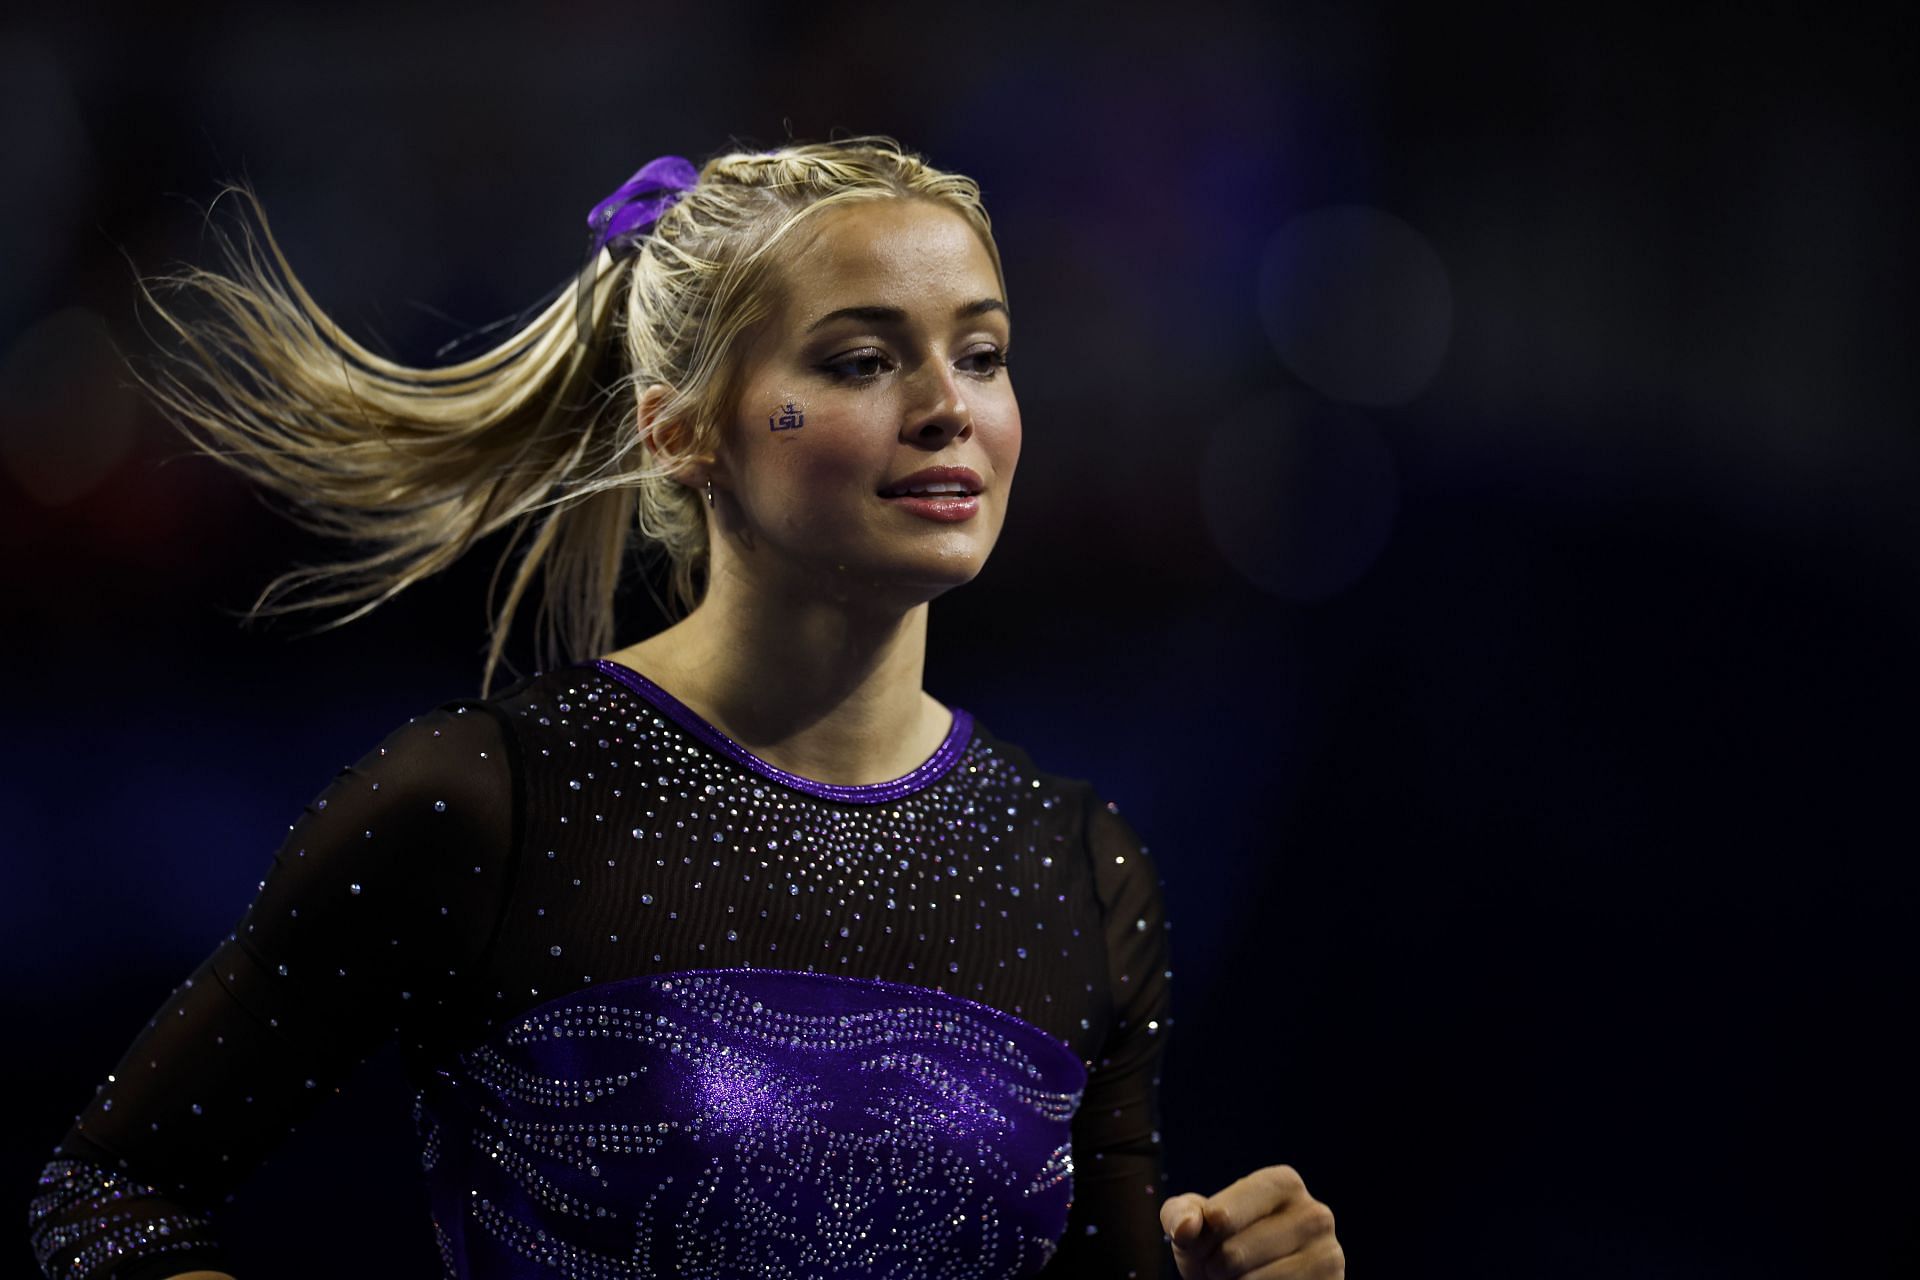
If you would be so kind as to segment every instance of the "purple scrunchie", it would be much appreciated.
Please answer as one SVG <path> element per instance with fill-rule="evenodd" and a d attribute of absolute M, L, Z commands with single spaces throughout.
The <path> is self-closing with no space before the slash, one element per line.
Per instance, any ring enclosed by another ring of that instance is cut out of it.
<path fill-rule="evenodd" d="M 590 257 L 603 248 L 629 246 L 649 231 L 660 216 L 698 183 L 698 171 L 688 159 L 675 155 L 663 155 L 647 163 L 612 194 L 595 205 L 587 219 L 589 230 L 597 234 L 591 244 Z"/>

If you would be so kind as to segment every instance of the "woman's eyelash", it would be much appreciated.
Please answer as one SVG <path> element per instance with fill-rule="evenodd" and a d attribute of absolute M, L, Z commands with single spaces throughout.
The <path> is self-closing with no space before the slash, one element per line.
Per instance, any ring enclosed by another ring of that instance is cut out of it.
<path fill-rule="evenodd" d="M 868 365 L 890 365 L 890 361 L 879 351 L 865 350 L 850 353 L 826 362 L 819 366 L 822 371 L 843 382 L 857 383 L 870 381 L 878 377 L 882 370 L 877 368 L 867 373 L 844 372 L 847 366 Z M 970 353 L 962 358 L 968 360 L 986 359 L 989 366 L 985 376 L 991 376 L 999 369 L 1008 367 L 1008 353 L 1002 350 L 994 349 Z"/>
<path fill-rule="evenodd" d="M 824 363 L 819 367 L 837 380 L 847 382 L 858 382 L 869 381 L 878 376 L 879 369 L 869 374 L 842 372 L 848 365 L 887 364 L 885 356 L 873 349 L 849 353 Z"/>

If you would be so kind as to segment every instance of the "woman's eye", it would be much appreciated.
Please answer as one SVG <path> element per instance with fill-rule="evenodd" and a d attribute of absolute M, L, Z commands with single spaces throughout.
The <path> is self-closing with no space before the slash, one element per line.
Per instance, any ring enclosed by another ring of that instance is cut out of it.
<path fill-rule="evenodd" d="M 872 348 L 848 353 L 823 363 L 818 367 L 837 381 L 856 384 L 873 381 L 892 367 L 892 361 L 884 354 Z M 1005 352 L 994 348 L 968 353 L 960 358 L 960 366 L 977 375 L 992 377 L 1009 363 Z"/>
<path fill-rule="evenodd" d="M 1008 366 L 1008 358 L 1004 351 L 993 349 L 987 349 L 969 353 L 963 357 L 963 363 L 971 363 L 973 372 L 991 377 L 1000 369 Z"/>
<path fill-rule="evenodd" d="M 841 381 L 854 382 L 869 381 L 883 372 L 887 362 L 886 357 L 877 351 L 865 350 L 850 353 L 824 363 L 821 368 Z"/>

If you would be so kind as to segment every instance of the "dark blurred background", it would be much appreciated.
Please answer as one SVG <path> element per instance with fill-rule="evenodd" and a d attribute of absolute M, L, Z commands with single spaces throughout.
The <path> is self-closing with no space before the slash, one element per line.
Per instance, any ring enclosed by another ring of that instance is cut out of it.
<path fill-rule="evenodd" d="M 303 280 L 353 333 L 409 360 L 544 297 L 579 264 L 584 212 L 650 156 L 881 131 L 982 182 L 1008 268 L 1027 445 L 1003 542 L 980 580 L 934 605 L 928 684 L 1061 773 L 1096 779 L 1157 856 L 1174 925 L 1177 1020 L 1165 1085 L 1172 1188 L 1211 1191 L 1261 1163 L 1292 1162 L 1336 1212 L 1355 1278 L 1916 1275 L 1913 1080 L 1916 701 L 1915 161 L 1907 32 L 1836 8 L 1172 4 L 1081 7 L 572 3 L 486 14 L 467 6 L 59 6 L 0 25 L 0 528 L 7 618 L 4 760 L 8 1180 L 19 1213 L 43 1158 L 138 1027 L 236 920 L 302 804 L 405 717 L 478 688 L 492 544 L 362 622 L 302 639 L 316 617 L 243 630 L 234 620 L 275 572 L 333 555 L 204 458 L 129 391 L 116 350 L 145 351 L 132 273 L 215 262 L 200 216 L 223 178 L 250 177 Z M 402 1076 L 383 1053 L 241 1191 L 228 1218 L 244 1278 L 433 1273 Z M 620 643 L 660 624 L 636 590 Z M 509 656 L 534 668 L 529 615 Z M 21 1235 L 4 1271 L 31 1268 Z"/>

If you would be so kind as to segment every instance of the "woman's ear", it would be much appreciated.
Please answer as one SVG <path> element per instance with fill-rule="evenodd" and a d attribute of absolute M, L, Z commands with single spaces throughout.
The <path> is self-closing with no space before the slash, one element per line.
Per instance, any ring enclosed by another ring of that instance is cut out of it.
<path fill-rule="evenodd" d="M 685 446 L 685 430 L 677 420 L 661 419 L 660 412 L 674 394 L 674 389 L 666 383 L 651 383 L 639 394 L 637 405 L 636 424 L 642 442 L 659 455 L 672 456 Z"/>
<path fill-rule="evenodd" d="M 661 413 L 674 394 L 674 389 L 666 383 L 652 383 L 642 391 L 637 401 L 636 424 L 641 440 L 657 457 L 674 460 L 679 464 L 672 474 L 674 479 L 696 489 L 704 484 L 713 461 L 710 455 L 687 453 L 692 438 L 690 429 L 682 418 L 662 418 Z"/>

